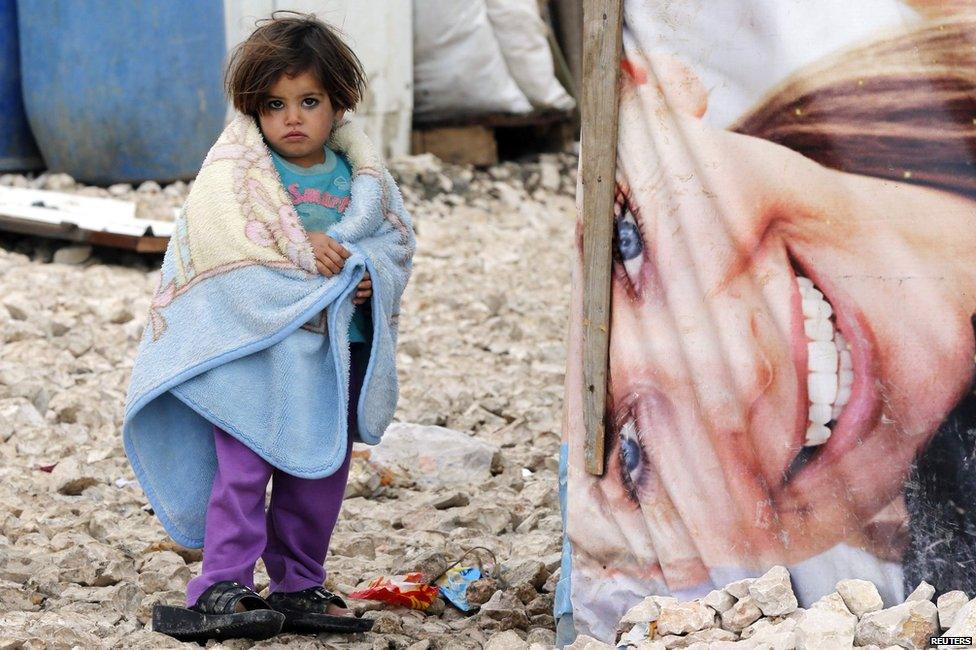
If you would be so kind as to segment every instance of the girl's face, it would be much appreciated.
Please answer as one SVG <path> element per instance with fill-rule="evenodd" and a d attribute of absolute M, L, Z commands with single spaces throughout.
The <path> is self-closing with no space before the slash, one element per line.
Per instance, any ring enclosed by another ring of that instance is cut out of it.
<path fill-rule="evenodd" d="M 575 515 L 588 532 L 619 529 L 631 548 L 613 550 L 614 540 L 577 539 L 586 554 L 605 565 L 611 553 L 631 552 L 647 564 L 647 577 L 661 570 L 673 590 L 700 584 L 710 568 L 748 568 L 799 562 L 845 541 L 883 556 L 895 554 L 892 539 L 873 537 L 879 513 L 898 501 L 911 461 L 968 388 L 973 374 L 974 337 L 970 319 L 976 309 L 976 203 L 945 192 L 828 170 L 787 149 L 759 139 L 713 129 L 696 119 L 703 111 L 703 94 L 690 90 L 698 80 L 671 62 L 630 61 L 621 100 L 615 255 L 612 285 L 608 459 L 605 476 L 590 480 Z"/>
<path fill-rule="evenodd" d="M 270 89 L 258 118 L 260 127 L 270 146 L 284 159 L 300 166 L 307 167 L 324 161 L 324 146 L 331 134 L 334 124 L 343 118 L 345 110 L 334 111 L 329 97 L 314 73 L 307 71 L 293 77 L 283 74 Z"/>

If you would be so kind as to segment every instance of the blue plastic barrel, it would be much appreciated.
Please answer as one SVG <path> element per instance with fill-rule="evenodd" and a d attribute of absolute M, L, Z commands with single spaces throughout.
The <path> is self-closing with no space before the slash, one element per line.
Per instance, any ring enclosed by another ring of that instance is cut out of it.
<path fill-rule="evenodd" d="M 21 85 L 17 28 L 17 13 L 15 0 L 0 0 L 0 171 L 21 171 L 38 169 L 44 166 L 31 133 L 24 109 Z"/>
<path fill-rule="evenodd" d="M 84 182 L 104 184 L 152 179 L 162 182 L 193 177 L 223 126 L 226 107 L 221 85 L 225 45 L 223 3 L 219 0 L 102 0 L 98 2 L 66 2 L 58 0 L 18 0 L 18 16 L 24 101 L 30 125 L 49 169 L 68 173 Z"/>

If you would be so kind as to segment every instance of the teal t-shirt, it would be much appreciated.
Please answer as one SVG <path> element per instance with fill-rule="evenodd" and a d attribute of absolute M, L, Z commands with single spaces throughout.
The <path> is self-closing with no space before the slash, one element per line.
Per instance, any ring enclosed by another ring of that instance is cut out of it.
<path fill-rule="evenodd" d="M 307 232 L 324 232 L 341 220 L 350 200 L 351 170 L 344 157 L 325 147 L 325 161 L 305 168 L 285 160 L 271 149 L 272 159 L 284 185 Z M 369 313 L 369 302 L 356 306 L 349 330 L 350 342 L 368 342 L 372 330 Z"/>

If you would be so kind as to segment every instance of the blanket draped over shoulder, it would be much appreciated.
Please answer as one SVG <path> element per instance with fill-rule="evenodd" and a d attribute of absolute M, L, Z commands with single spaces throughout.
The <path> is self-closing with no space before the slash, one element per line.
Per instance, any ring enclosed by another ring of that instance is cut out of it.
<path fill-rule="evenodd" d="M 331 475 L 343 461 L 349 437 L 375 445 L 393 417 L 398 395 L 395 355 L 400 300 L 410 274 L 415 243 L 411 221 L 395 183 L 361 130 L 348 121 L 338 125 L 328 145 L 346 156 L 353 171 L 350 202 L 342 220 L 326 233 L 351 251 L 340 274 L 330 278 L 317 273 L 312 248 L 254 119 L 240 114 L 226 128 L 205 159 L 170 239 L 128 389 L 123 426 L 124 449 L 156 514 L 175 541 L 189 547 L 202 547 L 206 508 L 216 467 L 213 426 L 220 426 L 280 470 L 306 479 Z M 371 349 L 359 403 L 348 404 L 349 362 L 348 328 L 354 309 L 352 297 L 366 270 L 373 280 Z M 357 408 L 358 432 L 347 432 L 347 408 Z"/>

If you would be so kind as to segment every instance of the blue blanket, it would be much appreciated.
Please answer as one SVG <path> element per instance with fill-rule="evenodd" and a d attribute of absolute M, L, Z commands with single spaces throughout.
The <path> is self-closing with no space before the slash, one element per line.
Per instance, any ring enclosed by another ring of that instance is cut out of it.
<path fill-rule="evenodd" d="M 351 201 L 342 221 L 327 232 L 352 252 L 340 274 L 329 279 L 316 271 L 311 246 L 273 164 L 255 120 L 242 114 L 230 123 L 208 154 L 173 231 L 129 385 L 123 425 L 124 448 L 136 475 L 161 522 L 175 541 L 190 548 L 203 546 L 206 509 L 216 465 L 212 425 L 218 425 L 281 470 L 298 477 L 319 478 L 332 474 L 343 461 L 349 436 L 371 445 L 378 442 L 393 416 L 398 395 L 395 355 L 399 306 L 410 273 L 415 242 L 411 222 L 395 184 L 362 132 L 348 121 L 338 126 L 328 145 L 345 154 L 353 169 Z M 358 405 L 348 405 L 349 363 L 348 327 L 353 313 L 352 295 L 367 269 L 373 281 L 371 350 Z M 357 408 L 358 432 L 347 432 L 347 408 Z"/>

